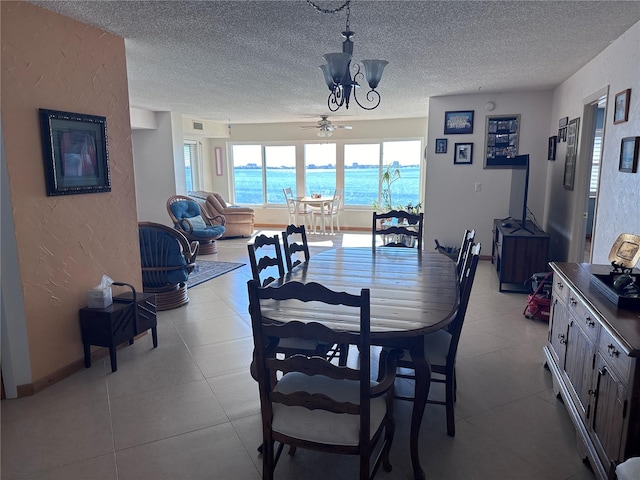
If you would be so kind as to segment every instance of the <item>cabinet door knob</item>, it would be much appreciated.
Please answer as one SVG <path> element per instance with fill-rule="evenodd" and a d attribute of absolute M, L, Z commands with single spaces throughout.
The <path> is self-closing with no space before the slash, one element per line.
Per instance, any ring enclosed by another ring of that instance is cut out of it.
<path fill-rule="evenodd" d="M 585 321 L 588 326 L 593 328 L 594 326 L 595 328 L 595 321 L 590 317 L 586 317 Z"/>
<path fill-rule="evenodd" d="M 565 335 L 563 334 L 558 334 L 558 338 L 560 339 L 560 343 L 562 344 L 566 344 L 566 342 Z"/>
<path fill-rule="evenodd" d="M 596 390 L 589 389 L 588 391 L 588 395 L 595 397 L 597 392 L 596 391 Z"/>

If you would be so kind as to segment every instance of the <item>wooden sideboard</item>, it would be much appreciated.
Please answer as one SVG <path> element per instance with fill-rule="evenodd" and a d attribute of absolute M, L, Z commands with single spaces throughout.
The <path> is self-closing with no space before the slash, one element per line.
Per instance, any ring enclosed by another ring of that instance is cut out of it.
<path fill-rule="evenodd" d="M 606 274 L 611 271 L 611 266 L 552 262 L 550 266 L 554 272 L 552 306 L 549 324 L 548 342 L 544 349 L 546 364 L 552 374 L 555 393 L 563 400 L 576 429 L 578 444 L 589 461 L 597 479 L 615 480 L 615 466 L 629 457 L 640 455 L 640 369 L 637 364 L 640 353 L 640 312 L 619 309 L 591 284 L 591 274 Z"/>
<path fill-rule="evenodd" d="M 549 235 L 537 227 L 530 221 L 526 222 L 526 230 L 521 228 L 514 221 L 508 228 L 501 219 L 494 219 L 492 251 L 491 259 L 496 269 L 499 279 L 499 291 L 515 291 L 520 292 L 525 291 L 523 283 L 535 273 L 546 271 L 549 251 Z M 503 284 L 510 284 L 509 290 L 503 289 Z"/>

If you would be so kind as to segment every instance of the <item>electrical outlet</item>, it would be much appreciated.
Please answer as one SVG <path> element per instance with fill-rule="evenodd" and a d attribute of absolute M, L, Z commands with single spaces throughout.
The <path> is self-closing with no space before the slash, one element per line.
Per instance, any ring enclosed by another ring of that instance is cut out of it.
<path fill-rule="evenodd" d="M 482 189 L 482 183 L 478 182 L 476 182 L 475 185 L 475 192 L 480 192 Z"/>

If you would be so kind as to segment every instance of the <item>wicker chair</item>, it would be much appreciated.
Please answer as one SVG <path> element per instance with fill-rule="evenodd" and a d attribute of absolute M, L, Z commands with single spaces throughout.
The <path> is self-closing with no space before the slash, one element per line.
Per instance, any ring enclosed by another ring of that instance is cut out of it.
<path fill-rule="evenodd" d="M 226 219 L 222 216 L 212 216 L 193 199 L 189 197 L 181 195 L 173 195 L 167 201 L 167 211 L 173 222 L 175 228 L 180 231 L 191 241 L 196 241 L 200 244 L 199 251 L 200 254 L 214 254 L 218 252 L 217 247 L 216 240 L 222 236 L 225 232 L 225 226 Z"/>
<path fill-rule="evenodd" d="M 166 310 L 173 309 L 188 303 L 186 280 L 195 267 L 195 260 L 199 245 L 196 241 L 191 242 L 180 232 L 167 226 L 150 222 L 140 222 L 138 226 L 142 271 L 143 291 L 156 294 L 157 310 Z"/>

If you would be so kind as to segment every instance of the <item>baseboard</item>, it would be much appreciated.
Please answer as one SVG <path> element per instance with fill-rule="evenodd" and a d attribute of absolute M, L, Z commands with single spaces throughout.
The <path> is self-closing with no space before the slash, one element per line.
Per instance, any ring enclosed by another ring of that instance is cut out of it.
<path fill-rule="evenodd" d="M 19 398 L 33 395 L 85 368 L 84 357 L 76 360 L 65 366 L 34 382 L 17 386 L 17 397 Z M 109 349 L 106 347 L 96 347 L 91 353 L 92 366 L 96 361 L 109 356 Z M 116 347 L 119 349 L 128 346 L 128 341 Z M 148 332 L 144 332 L 134 338 L 136 340 L 143 337 Z"/>

